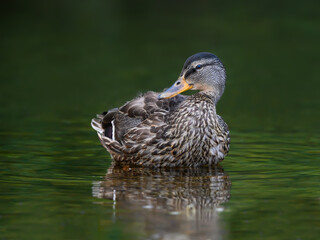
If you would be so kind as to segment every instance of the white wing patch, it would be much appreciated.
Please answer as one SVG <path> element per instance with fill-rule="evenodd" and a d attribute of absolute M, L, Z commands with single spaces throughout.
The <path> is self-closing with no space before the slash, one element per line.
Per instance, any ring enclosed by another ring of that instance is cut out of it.
<path fill-rule="evenodd" d="M 111 121 L 112 127 L 112 140 L 115 141 L 115 131 L 114 120 Z"/>

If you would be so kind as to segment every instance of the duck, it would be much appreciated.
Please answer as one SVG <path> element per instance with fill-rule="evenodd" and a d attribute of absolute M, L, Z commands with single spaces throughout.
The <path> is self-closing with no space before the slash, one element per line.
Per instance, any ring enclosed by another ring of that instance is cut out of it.
<path fill-rule="evenodd" d="M 217 165 L 228 154 L 230 146 L 230 135 L 228 126 L 220 115 L 216 114 L 216 105 L 225 91 L 226 79 L 226 71 L 224 66 L 217 56 L 208 52 L 199 52 L 186 59 L 179 77 L 172 86 L 159 93 L 153 91 L 149 91 L 136 97 L 122 106 L 99 114 L 91 120 L 91 125 L 96 132 L 102 145 L 110 154 L 114 162 L 119 165 L 128 166 L 164 168 L 181 167 L 195 167 Z M 198 90 L 194 95 L 181 95 L 188 90 Z"/>

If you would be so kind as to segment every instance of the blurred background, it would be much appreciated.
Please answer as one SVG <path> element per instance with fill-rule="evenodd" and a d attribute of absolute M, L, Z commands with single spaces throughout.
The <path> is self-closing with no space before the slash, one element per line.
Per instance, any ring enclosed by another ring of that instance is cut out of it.
<path fill-rule="evenodd" d="M 98 238 L 122 236 L 121 226 L 104 221 L 109 228 L 101 228 L 101 219 L 109 217 L 101 214 L 101 209 L 92 205 L 91 184 L 106 172 L 110 160 L 90 126 L 91 119 L 95 114 L 120 105 L 143 92 L 150 90 L 159 91 L 169 86 L 176 80 L 187 57 L 202 50 L 216 54 L 225 65 L 228 77 L 226 90 L 217 107 L 217 111 L 227 122 L 231 131 L 232 143 L 230 155 L 223 164 L 233 182 L 229 207 L 230 212 L 224 216 L 225 225 L 230 237 L 255 239 L 259 236 L 263 239 L 311 239 L 319 233 L 319 225 L 315 225 L 319 215 L 319 176 L 320 58 L 320 1 L 218 1 L 200 0 L 196 1 L 98 0 L 91 1 L 35 0 L 31 1 L 3 1 L 1 5 L 0 102 L 0 159 L 2 190 L 0 196 L 0 239 L 19 238 L 42 239 L 43 230 L 52 235 L 48 239 L 94 236 Z M 249 202 L 248 197 L 261 196 L 259 189 L 265 193 L 263 200 L 277 198 L 270 202 Z M 251 219 L 261 219 L 251 224 L 256 231 L 249 230 L 246 226 L 247 217 L 240 215 L 246 211 Z M 289 230 L 281 235 L 283 229 L 298 225 L 302 222 L 306 223 L 294 233 Z M 264 186 L 266 173 L 273 184 Z M 302 184 L 297 184 L 297 176 L 308 179 Z M 274 213 L 280 220 L 283 215 L 289 221 L 274 221 Z M 82 211 L 90 212 L 88 216 L 74 217 Z M 278 209 L 287 207 L 287 211 L 278 215 Z M 284 189 L 273 192 L 278 183 Z M 256 209 L 263 209 L 272 215 L 265 215 Z M 280 225 L 280 230 L 271 223 Z"/>
<path fill-rule="evenodd" d="M 225 94 L 218 106 L 218 110 L 226 119 L 232 129 L 283 131 L 319 131 L 319 55 L 320 51 L 319 8 L 319 1 L 266 1 L 262 2 L 250 1 L 241 2 L 203 1 L 126 1 L 58 1 L 7 1 L 2 8 L 1 21 L 1 104 L 1 129 L 34 127 L 34 120 L 41 125 L 44 119 L 49 117 L 58 121 L 83 118 L 89 123 L 94 114 L 116 106 L 136 96 L 138 92 L 150 90 L 159 91 L 171 85 L 177 79 L 186 57 L 200 51 L 208 51 L 217 55 L 227 67 L 228 82 Z M 32 119 L 30 126 L 26 119 Z"/>

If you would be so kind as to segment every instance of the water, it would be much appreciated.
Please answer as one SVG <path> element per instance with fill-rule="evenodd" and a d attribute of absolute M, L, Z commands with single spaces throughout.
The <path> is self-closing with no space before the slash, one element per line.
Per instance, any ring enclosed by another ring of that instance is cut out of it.
<path fill-rule="evenodd" d="M 1 22 L 3 33 L 1 40 L 0 93 L 0 239 L 317 239 L 320 234 L 320 182 L 319 73 L 319 3 L 310 1 L 297 3 L 212 3 L 204 1 L 199 4 L 158 4 L 141 1 L 133 6 L 130 1 L 97 1 L 93 3 L 78 2 L 77 6 L 63 1 L 41 3 L 40 1 L 32 5 L 7 3 Z M 231 150 L 225 160 L 216 168 L 157 170 L 129 168 L 119 169 L 112 167 L 110 157 L 102 147 L 89 123 L 94 114 L 119 105 L 143 91 L 160 90 L 171 85 L 177 78 L 184 61 L 188 56 L 199 51 L 211 51 L 219 56 L 227 68 L 228 80 L 226 91 L 217 108 L 231 129 Z"/>

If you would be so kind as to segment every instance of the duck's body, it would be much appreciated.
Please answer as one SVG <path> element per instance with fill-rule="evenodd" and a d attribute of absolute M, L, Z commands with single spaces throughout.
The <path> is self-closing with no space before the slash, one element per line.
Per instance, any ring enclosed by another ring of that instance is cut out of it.
<path fill-rule="evenodd" d="M 167 167 L 186 166 L 191 167 L 216 164 L 223 160 L 229 149 L 230 138 L 227 125 L 220 116 L 216 114 L 216 104 L 223 93 L 217 94 L 217 90 L 213 88 L 207 88 L 205 90 L 190 96 L 177 95 L 183 87 L 185 89 L 191 86 L 197 86 L 198 82 L 187 83 L 185 77 L 193 68 L 188 66 L 193 64 L 185 65 L 180 78 L 171 88 L 161 94 L 153 92 L 148 92 L 127 103 L 119 109 L 113 109 L 104 114 L 98 116 L 92 120 L 92 126 L 97 132 L 102 144 L 110 153 L 116 162 L 122 164 L 135 165 L 153 167 Z M 208 59 L 200 55 L 200 59 L 192 60 L 194 61 Z M 217 64 L 217 62 L 213 62 L 212 65 Z M 214 55 L 214 60 L 218 59 Z"/>

